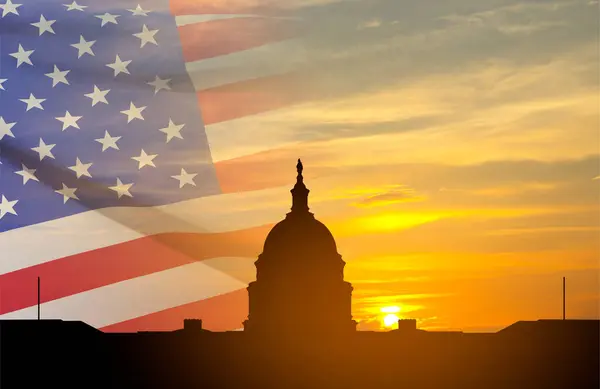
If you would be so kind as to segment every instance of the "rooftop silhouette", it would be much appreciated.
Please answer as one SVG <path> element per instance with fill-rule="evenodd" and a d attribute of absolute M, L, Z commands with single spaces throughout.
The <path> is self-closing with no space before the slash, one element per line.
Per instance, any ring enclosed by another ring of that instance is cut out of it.
<path fill-rule="evenodd" d="M 296 183 L 292 190 L 292 210 L 269 233 L 256 263 L 256 280 L 248 285 L 249 314 L 242 331 L 213 332 L 203 328 L 202 318 L 187 318 L 180 330 L 165 332 L 104 333 L 82 322 L 55 320 L 0 320 L 0 384 L 2 388 L 50 386 L 65 388 L 294 388 L 328 389 L 413 388 L 511 388 L 598 388 L 600 384 L 600 320 L 552 320 L 520 321 L 495 333 L 432 332 L 419 329 L 416 319 L 398 320 L 398 329 L 387 332 L 357 331 L 351 312 L 352 285 L 344 280 L 344 262 L 331 232 L 309 212 L 308 197 L 310 191 L 304 183 L 302 162 L 298 159 Z"/>

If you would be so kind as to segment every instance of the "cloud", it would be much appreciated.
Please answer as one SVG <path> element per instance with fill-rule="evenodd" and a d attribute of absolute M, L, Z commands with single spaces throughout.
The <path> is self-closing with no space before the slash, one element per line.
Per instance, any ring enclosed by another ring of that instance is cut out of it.
<path fill-rule="evenodd" d="M 371 19 L 360 23 L 357 28 L 360 30 L 366 29 L 369 28 L 376 28 L 381 26 L 382 24 L 381 20 L 380 20 L 376 18 L 375 19 Z"/>
<path fill-rule="evenodd" d="M 422 201 L 426 198 L 416 193 L 414 189 L 407 186 L 403 186 L 399 185 L 384 192 L 371 195 L 355 203 L 356 206 L 371 207 L 383 206 L 400 202 L 417 201 Z"/>

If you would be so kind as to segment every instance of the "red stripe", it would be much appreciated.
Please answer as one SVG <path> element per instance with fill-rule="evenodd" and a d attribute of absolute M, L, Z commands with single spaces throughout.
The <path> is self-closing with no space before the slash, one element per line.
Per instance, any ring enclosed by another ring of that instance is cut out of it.
<path fill-rule="evenodd" d="M 266 44 L 298 37 L 301 32 L 297 22 L 279 19 L 246 17 L 246 18 L 225 19 L 185 25 L 178 28 L 182 44 L 184 60 L 190 62 L 232 53 L 253 48 Z"/>
<path fill-rule="evenodd" d="M 217 331 L 234 330 L 242 327 L 243 321 L 247 318 L 248 308 L 248 300 L 246 288 L 237 291 L 158 312 L 101 328 L 106 332 L 125 332 L 148 331 L 170 331 L 183 328 L 183 319 L 190 318 L 203 319 L 203 327 L 207 329 Z"/>
<path fill-rule="evenodd" d="M 251 14 L 274 15 L 284 14 L 285 12 L 280 5 L 283 3 L 279 0 L 170 0 L 170 5 L 171 13 L 176 16 L 200 14 Z"/>
<path fill-rule="evenodd" d="M 303 102 L 315 97 L 315 93 L 307 87 L 310 83 L 306 82 L 306 75 L 296 72 L 244 81 L 204 90 L 197 93 L 200 108 L 205 125 L 209 125 L 264 112 Z"/>
<path fill-rule="evenodd" d="M 216 172 L 222 192 L 227 193 L 233 193 L 263 189 L 269 187 L 277 187 L 287 185 L 291 188 L 294 183 L 294 178 L 290 179 L 290 174 L 289 160 L 293 161 L 307 151 L 309 146 L 305 143 L 290 147 L 284 147 L 238 158 L 222 161 L 215 163 Z M 313 166 L 305 171 L 304 176 L 308 180 L 331 175 L 339 171 L 335 168 Z"/>
<path fill-rule="evenodd" d="M 5 274 L 0 276 L 0 314 L 11 312 L 37 304 L 36 280 L 39 275 L 42 284 L 41 303 L 46 302 L 118 282 L 165 270 L 200 260 L 218 257 L 255 257 L 260 252 L 262 244 L 270 226 L 263 226 L 254 228 L 225 233 L 203 234 L 180 233 L 151 236 L 83 253 Z"/>

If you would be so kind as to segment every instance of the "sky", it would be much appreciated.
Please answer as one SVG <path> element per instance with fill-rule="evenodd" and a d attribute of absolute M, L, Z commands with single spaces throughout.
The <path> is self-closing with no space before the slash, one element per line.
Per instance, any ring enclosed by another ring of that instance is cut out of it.
<path fill-rule="evenodd" d="M 562 276 L 567 278 L 567 318 L 598 318 L 600 314 L 600 174 L 598 1 L 562 1 L 456 0 L 432 1 L 382 0 L 297 0 L 295 11 L 310 25 L 302 54 L 310 65 L 302 84 L 310 84 L 313 99 L 269 114 L 269 120 L 251 128 L 252 138 L 235 146 L 256 153 L 251 169 L 263 171 L 286 165 L 292 187 L 296 157 L 303 158 L 313 212 L 333 232 L 346 265 L 344 277 L 354 285 L 353 314 L 361 329 L 383 329 L 384 307 L 399 307 L 398 317 L 417 319 L 419 328 L 434 330 L 495 331 L 520 320 L 562 318 Z M 282 217 L 290 202 L 289 192 L 274 200 L 282 204 Z M 276 141 L 291 145 L 270 153 L 266 146 Z"/>

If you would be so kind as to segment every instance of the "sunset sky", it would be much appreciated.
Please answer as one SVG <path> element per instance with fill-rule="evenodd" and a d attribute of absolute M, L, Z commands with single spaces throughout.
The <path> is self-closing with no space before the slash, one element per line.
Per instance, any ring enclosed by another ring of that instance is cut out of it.
<path fill-rule="evenodd" d="M 301 16 L 310 22 L 305 54 L 313 66 L 311 81 L 317 90 L 314 101 L 247 118 L 249 138 L 232 146 L 231 155 L 256 153 L 248 170 L 268 176 L 287 177 L 287 186 L 262 204 L 242 205 L 258 212 L 263 208 L 288 210 L 296 157 L 303 158 L 312 211 L 332 230 L 346 264 L 345 276 L 354 285 L 353 314 L 362 329 L 381 329 L 384 307 L 400 307 L 399 317 L 418 318 L 421 329 L 497 330 L 518 320 L 562 317 L 562 276 L 567 277 L 567 317 L 572 318 L 597 318 L 600 313 L 600 191 L 598 45 L 598 1 L 565 1 L 453 0 L 444 1 L 364 0 L 318 1 L 302 1 Z M 270 144 L 284 142 L 290 147 L 268 152 Z"/>
<path fill-rule="evenodd" d="M 3 0 L 0 30 L 20 31 L 0 46 L 2 92 L 0 190 L 0 318 L 36 318 L 35 279 L 43 279 L 42 307 L 45 317 L 80 320 L 105 331 L 179 329 L 184 318 L 201 317 L 209 330 L 238 330 L 247 316 L 247 284 L 255 279 L 255 262 L 269 229 L 289 212 L 298 158 L 302 158 L 311 211 L 331 229 L 346 265 L 344 278 L 353 284 L 353 315 L 362 329 L 393 329 L 393 316 L 418 319 L 419 328 L 433 330 L 496 331 L 517 321 L 562 317 L 562 277 L 567 277 L 567 318 L 600 318 L 600 142 L 599 5 L 597 0 L 247 0 L 138 0 L 151 16 L 136 15 L 136 7 L 119 0 L 86 2 L 90 12 L 68 11 L 62 4 L 30 2 L 14 14 Z M 75 54 L 77 35 L 85 28 L 86 39 L 98 40 L 98 56 Z M 72 83 L 55 87 L 48 79 L 57 62 L 68 71 Z M 37 30 L 42 11 L 56 19 L 57 34 Z M 34 86 L 48 106 L 32 110 L 26 96 Z M 94 96 L 101 82 L 115 91 L 100 105 Z M 130 57 L 131 71 L 112 74 L 120 55 Z M 41 134 L 57 154 L 43 161 Z M 260 14 L 274 5 L 286 7 L 286 15 Z M 81 131 L 65 130 L 66 120 L 81 119 Z M 108 23 L 99 16 L 110 10 L 124 23 Z M 144 41 L 148 22 L 157 41 Z M 33 64 L 20 63 L 34 47 Z M 105 143 L 123 137 L 120 149 Z M 81 164 L 95 166 L 81 178 Z M 159 72 L 172 84 L 157 85 Z M 38 169 L 36 179 L 19 169 Z M 48 42 L 70 54 L 60 57 Z M 35 152 L 30 167 L 21 164 Z"/>

